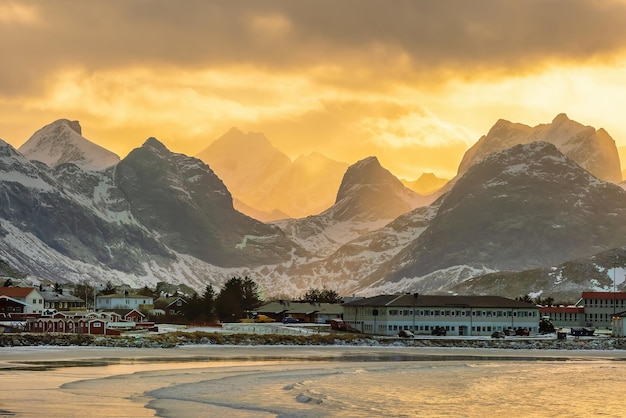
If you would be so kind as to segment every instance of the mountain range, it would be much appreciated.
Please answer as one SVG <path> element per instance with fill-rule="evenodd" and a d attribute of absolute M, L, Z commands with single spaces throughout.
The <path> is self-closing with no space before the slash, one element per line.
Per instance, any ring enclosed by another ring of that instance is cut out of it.
<path fill-rule="evenodd" d="M 260 135 L 232 129 L 195 157 L 172 152 L 153 137 L 122 159 L 84 138 L 78 121 L 58 120 L 36 132 L 18 151 L 0 140 L 0 259 L 22 272 L 53 281 L 126 283 L 134 286 L 153 285 L 159 281 L 184 284 L 199 290 L 210 284 L 217 286 L 234 275 L 247 275 L 257 280 L 266 295 L 298 296 L 310 288 L 326 286 L 343 294 L 358 293 L 421 292 L 496 293 L 515 297 L 525 293 L 567 295 L 584 290 L 607 288 L 609 264 L 622 261 L 601 256 L 626 246 L 626 191 L 614 183 L 621 181 L 621 169 L 614 141 L 604 130 L 586 127 L 559 114 L 550 124 L 530 127 L 501 120 L 467 152 L 454 179 L 425 197 L 407 187 L 372 156 L 347 166 L 315 153 L 292 161 Z M 578 260 L 577 279 L 565 277 L 569 270 L 561 267 Z M 261 202 L 270 195 L 286 203 L 280 209 Z M 316 215 L 294 217 L 288 212 L 305 213 L 317 204 L 320 208 Z M 334 186 L 336 197 L 324 206 L 320 203 Z M 562 275 L 533 275 L 525 271 L 557 271 Z M 319 183 L 302 184 L 311 172 L 319 177 Z M 263 219 L 242 214 L 249 213 L 275 214 Z"/>

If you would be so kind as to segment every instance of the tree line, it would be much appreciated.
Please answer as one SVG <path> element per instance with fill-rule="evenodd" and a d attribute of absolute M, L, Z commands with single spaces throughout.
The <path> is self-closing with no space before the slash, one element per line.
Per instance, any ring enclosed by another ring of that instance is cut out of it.
<path fill-rule="evenodd" d="M 222 322 L 232 322 L 248 317 L 264 302 L 260 295 L 260 290 L 258 284 L 250 278 L 246 277 L 234 277 L 225 282 L 218 292 L 209 283 L 201 294 L 195 293 L 191 296 L 185 295 L 178 295 L 186 302 L 178 309 L 187 322 L 210 322 L 218 320 Z M 107 281 L 103 287 L 99 290 L 85 282 L 75 284 L 71 293 L 85 300 L 88 304 L 95 299 L 95 296 L 122 293 L 112 282 Z M 321 289 L 311 288 L 297 300 L 301 302 L 320 303 L 341 303 L 342 299 L 336 291 L 324 287 Z M 132 293 L 151 297 L 155 301 L 162 296 L 174 296 L 178 294 L 172 291 L 173 285 L 160 281 L 155 288 L 146 286 Z M 63 292 L 62 284 L 56 283 L 53 289 L 59 293 Z M 129 291 L 124 291 L 127 295 Z"/>

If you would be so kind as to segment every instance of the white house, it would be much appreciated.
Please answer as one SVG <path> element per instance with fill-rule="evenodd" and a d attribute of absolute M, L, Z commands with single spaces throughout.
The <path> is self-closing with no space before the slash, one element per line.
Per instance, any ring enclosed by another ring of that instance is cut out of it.
<path fill-rule="evenodd" d="M 409 330 L 418 334 L 430 334 L 438 327 L 444 328 L 447 335 L 489 336 L 495 331 L 502 331 L 509 329 L 527 328 L 530 332 L 538 332 L 539 312 L 537 305 L 497 296 L 475 296 L 421 295 L 417 294 L 405 294 L 385 295 L 353 300 L 343 304 L 344 312 L 344 321 L 352 328 L 364 333 L 382 335 L 397 335 L 400 330 Z"/>
<path fill-rule="evenodd" d="M 153 309 L 153 298 L 149 296 L 125 294 L 113 294 L 109 295 L 96 296 L 96 309 L 99 310 L 126 309 L 135 309 L 139 311 Z"/>
<path fill-rule="evenodd" d="M 31 287 L 0 287 L 0 295 L 4 295 L 24 303 L 24 313 L 31 314 L 41 314 L 44 309 L 44 298 L 37 288 Z"/>

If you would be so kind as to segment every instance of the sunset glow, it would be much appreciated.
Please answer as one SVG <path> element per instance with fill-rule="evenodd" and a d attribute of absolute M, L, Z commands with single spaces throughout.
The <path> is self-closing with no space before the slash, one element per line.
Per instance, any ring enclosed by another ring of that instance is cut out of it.
<path fill-rule="evenodd" d="M 414 179 L 427 171 L 450 179 L 455 173 L 463 153 L 500 118 L 533 126 L 549 122 L 560 112 L 583 124 L 606 129 L 619 146 L 626 146 L 626 126 L 622 121 L 626 97 L 626 3 L 619 1 L 551 1 L 501 2 L 493 0 L 428 2 L 424 1 L 275 1 L 70 1 L 15 1 L 0 3 L 0 48 L 4 60 L 0 70 L 0 137 L 18 148 L 39 128 L 59 118 L 80 120 L 84 136 L 123 157 L 153 135 L 174 151 L 194 156 L 231 127 L 264 133 L 274 146 L 293 158 L 316 151 L 349 164 L 368 156 L 377 155 L 382 165 L 401 178 Z"/>

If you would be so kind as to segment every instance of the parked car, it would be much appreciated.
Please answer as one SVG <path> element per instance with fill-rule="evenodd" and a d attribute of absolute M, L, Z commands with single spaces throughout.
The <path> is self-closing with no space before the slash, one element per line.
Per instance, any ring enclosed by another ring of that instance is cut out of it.
<path fill-rule="evenodd" d="M 347 330 L 347 326 L 344 320 L 342 319 L 336 318 L 330 320 L 331 329 L 336 330 L 340 330 L 345 331 Z"/>
<path fill-rule="evenodd" d="M 570 330 L 570 334 L 574 336 L 593 336 L 595 332 L 595 328 L 587 327 L 583 327 L 581 328 L 571 328 Z"/>
<path fill-rule="evenodd" d="M 505 333 L 502 331 L 496 331 L 491 334 L 491 338 L 497 338 L 495 339 L 505 338 Z"/>
<path fill-rule="evenodd" d="M 400 330 L 398 334 L 399 337 L 404 338 L 413 338 L 415 337 L 414 333 L 408 330 Z"/>
<path fill-rule="evenodd" d="M 515 333 L 518 336 L 529 336 L 530 334 L 530 330 L 527 328 L 518 328 Z"/>
<path fill-rule="evenodd" d="M 291 317 L 285 317 L 284 319 L 283 317 L 282 323 L 287 324 L 294 323 L 298 323 L 300 322 L 299 319 Z"/>
<path fill-rule="evenodd" d="M 443 327 L 437 326 L 432 330 L 431 335 L 438 336 L 446 336 L 447 332 L 445 328 Z"/>
<path fill-rule="evenodd" d="M 272 318 L 268 316 L 261 314 L 258 315 L 254 317 L 254 322 L 263 323 L 275 322 L 276 321 Z"/>

